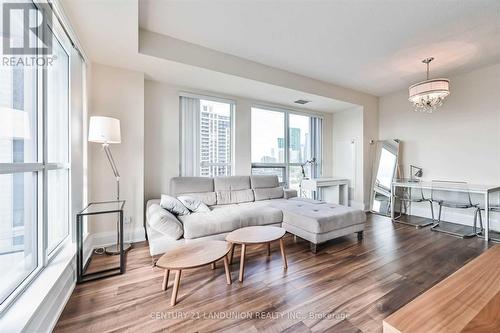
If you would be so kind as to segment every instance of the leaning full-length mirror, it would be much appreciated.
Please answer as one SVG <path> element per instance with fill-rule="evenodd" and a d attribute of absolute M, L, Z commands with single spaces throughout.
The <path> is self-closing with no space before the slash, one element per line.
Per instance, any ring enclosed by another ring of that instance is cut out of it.
<path fill-rule="evenodd" d="M 399 140 L 385 140 L 381 141 L 375 142 L 375 149 L 372 174 L 372 184 L 370 208 L 371 211 L 378 214 L 390 215 L 391 184 L 397 173 L 398 169 Z"/>

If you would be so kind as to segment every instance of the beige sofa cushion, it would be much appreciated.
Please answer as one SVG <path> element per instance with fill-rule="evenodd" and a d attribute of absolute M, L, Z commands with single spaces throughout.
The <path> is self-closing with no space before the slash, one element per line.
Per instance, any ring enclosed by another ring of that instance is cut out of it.
<path fill-rule="evenodd" d="M 230 208 L 232 209 L 218 209 L 214 210 L 209 213 L 200 213 L 182 216 L 178 217 L 182 221 L 184 228 L 184 238 L 189 239 L 197 238 L 231 231 L 241 227 L 239 213 L 236 209 Z"/>
<path fill-rule="evenodd" d="M 279 186 L 278 177 L 273 175 L 253 175 L 249 177 L 251 181 L 251 186 L 254 192 L 255 201 L 284 198 L 284 193 L 283 188 Z"/>
<path fill-rule="evenodd" d="M 273 175 L 253 175 L 251 176 L 250 177 L 251 183 L 251 187 L 252 189 L 265 188 L 274 188 L 279 186 L 279 184 L 278 177 Z"/>
<path fill-rule="evenodd" d="M 259 205 L 252 205 L 252 203 L 247 203 L 240 205 L 216 206 L 210 213 L 200 213 L 183 216 L 178 217 L 182 221 L 184 228 L 184 238 L 190 239 L 208 236 L 217 234 L 230 232 L 239 228 L 248 226 L 274 224 L 282 222 L 282 214 L 281 210 L 269 206 Z"/>
<path fill-rule="evenodd" d="M 205 205 L 210 206 L 216 205 L 216 196 L 215 192 L 206 192 L 204 193 L 185 193 L 181 195 L 184 196 L 188 196 L 193 198 L 199 200 L 205 204 Z"/>
<path fill-rule="evenodd" d="M 206 205 L 211 206 L 216 204 L 216 196 L 214 190 L 214 183 L 213 178 L 205 177 L 173 177 L 170 182 L 170 195 L 177 197 L 183 195 L 190 196 L 201 201 Z"/>
<path fill-rule="evenodd" d="M 214 188 L 216 195 L 216 199 L 217 205 L 231 204 L 238 203 L 249 202 L 254 201 L 254 196 L 253 192 L 250 187 L 250 177 L 246 176 L 227 176 L 223 177 L 214 177 Z"/>
<path fill-rule="evenodd" d="M 178 196 L 183 194 L 192 193 L 197 193 L 214 192 L 214 185 L 213 178 L 207 177 L 173 177 L 170 181 L 170 194 L 174 196 Z"/>
<path fill-rule="evenodd" d="M 348 207 L 335 204 L 320 202 L 315 203 L 291 199 L 293 200 L 276 201 L 269 205 L 283 211 L 283 223 L 295 226 L 306 231 L 319 234 L 329 232 L 334 230 L 346 228 L 352 225 L 361 224 L 366 221 L 366 215 L 364 211 Z"/>
<path fill-rule="evenodd" d="M 284 192 L 282 187 L 276 187 L 272 188 L 263 188 L 253 189 L 255 198 L 256 201 L 264 200 L 275 199 L 283 198 L 284 196 Z"/>
<path fill-rule="evenodd" d="M 218 205 L 232 204 L 237 203 L 251 202 L 254 201 L 254 192 L 250 189 L 245 190 L 231 191 L 221 191 L 215 192 L 216 196 L 216 201 Z"/>
<path fill-rule="evenodd" d="M 281 210 L 270 206 L 257 206 L 253 203 L 248 203 L 247 206 L 239 207 L 240 212 L 241 224 L 242 227 L 253 226 L 265 225 L 277 223 L 281 223 L 283 218 L 283 214 Z"/>

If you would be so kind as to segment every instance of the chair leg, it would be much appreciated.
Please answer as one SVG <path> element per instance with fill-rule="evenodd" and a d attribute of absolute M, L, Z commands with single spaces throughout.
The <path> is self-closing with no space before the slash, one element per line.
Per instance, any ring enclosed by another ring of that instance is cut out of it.
<path fill-rule="evenodd" d="M 439 204 L 438 219 L 432 226 L 431 229 L 433 231 L 439 231 L 435 229 L 437 228 L 435 227 L 438 227 L 440 222 L 441 222 L 441 218 L 442 206 L 443 205 Z"/>
<path fill-rule="evenodd" d="M 475 209 L 473 228 L 473 234 L 475 234 L 477 235 L 476 229 L 477 231 L 477 223 L 478 209 Z"/>
<path fill-rule="evenodd" d="M 484 230 L 484 229 L 482 221 L 481 210 L 479 207 L 477 210 L 479 216 L 480 230 L 479 234 L 482 234 Z"/>
<path fill-rule="evenodd" d="M 430 205 L 431 213 L 432 221 L 434 224 L 435 219 L 434 215 L 433 202 L 431 201 L 429 201 Z"/>

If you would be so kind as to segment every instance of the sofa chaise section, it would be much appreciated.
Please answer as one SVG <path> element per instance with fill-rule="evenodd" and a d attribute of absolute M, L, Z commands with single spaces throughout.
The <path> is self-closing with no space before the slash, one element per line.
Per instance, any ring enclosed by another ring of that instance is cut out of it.
<path fill-rule="evenodd" d="M 317 249 L 317 245 L 339 237 L 354 233 L 358 233 L 358 238 L 361 240 L 366 220 L 366 215 L 363 211 L 340 205 L 318 201 L 293 200 L 282 201 L 271 204 L 273 207 L 280 208 L 283 213 L 283 221 L 282 225 L 287 231 L 308 241 L 311 243 L 311 252 L 316 253 Z"/>

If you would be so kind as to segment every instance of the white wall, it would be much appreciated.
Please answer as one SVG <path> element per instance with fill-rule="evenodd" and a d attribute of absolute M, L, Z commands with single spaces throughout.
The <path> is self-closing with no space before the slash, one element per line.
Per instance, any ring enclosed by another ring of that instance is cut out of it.
<path fill-rule="evenodd" d="M 362 143 L 363 147 L 363 198 L 365 209 L 369 209 L 370 205 L 371 182 L 372 174 L 372 162 L 375 153 L 372 144 L 370 144 L 370 140 L 377 140 L 379 137 L 379 113 L 378 108 L 368 103 L 363 106 L 363 139 Z"/>
<path fill-rule="evenodd" d="M 145 162 L 145 200 L 159 197 L 161 193 L 168 193 L 170 177 L 179 176 L 179 92 L 186 91 L 207 95 L 229 98 L 236 102 L 235 121 L 235 174 L 248 175 L 251 171 L 251 158 L 250 154 L 251 136 L 250 120 L 251 112 L 251 106 L 258 102 L 248 99 L 211 93 L 178 87 L 169 84 L 146 80 L 145 85 L 145 150 L 144 154 Z M 316 113 L 324 116 L 323 165 L 323 175 L 331 177 L 333 168 L 332 163 L 332 114 Z"/>
<path fill-rule="evenodd" d="M 465 181 L 478 184 L 500 184 L 500 64 L 485 67 L 468 73 L 450 77 L 451 93 L 444 105 L 432 114 L 414 112 L 407 98 L 407 89 L 380 98 L 379 109 L 379 127 L 380 139 L 388 139 L 397 138 L 401 140 L 402 169 L 406 174 L 410 163 L 424 168 L 424 179 L 429 180 L 435 179 Z M 448 208 L 444 218 L 468 223 L 472 219 L 453 215 Z"/>
<path fill-rule="evenodd" d="M 362 107 L 356 107 L 344 111 L 333 113 L 333 175 L 340 177 L 345 177 L 350 180 L 349 199 L 352 207 L 365 209 L 364 199 L 363 144 L 363 112 Z"/>
<path fill-rule="evenodd" d="M 121 199 L 126 200 L 124 211 L 125 218 L 131 218 L 131 224 L 125 226 L 126 230 L 124 237 L 128 240 L 143 239 L 144 235 L 142 230 L 144 198 L 144 74 L 93 63 L 91 67 L 89 106 L 89 116 L 97 115 L 114 117 L 120 119 L 122 140 L 121 144 L 110 145 L 112 152 L 121 176 Z M 116 195 L 115 179 L 101 146 L 96 143 L 89 143 L 89 180 L 90 184 L 89 201 L 99 201 L 114 200 Z M 88 228 L 91 233 L 97 234 L 99 239 L 94 239 L 96 244 L 113 243 L 116 236 L 115 227 L 116 220 L 110 216 L 94 219 Z"/>
<path fill-rule="evenodd" d="M 179 127 L 180 123 L 179 114 L 179 100 L 178 91 L 175 87 L 147 80 L 145 82 L 145 117 L 144 121 L 145 129 L 145 139 L 144 162 L 145 171 L 144 178 L 144 189 L 146 201 L 152 198 L 159 198 L 159 194 L 168 192 L 168 186 L 170 178 L 179 175 L 179 155 L 180 151 L 179 134 Z"/>

